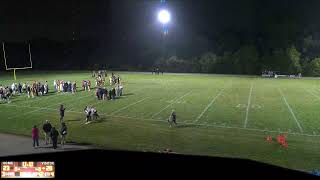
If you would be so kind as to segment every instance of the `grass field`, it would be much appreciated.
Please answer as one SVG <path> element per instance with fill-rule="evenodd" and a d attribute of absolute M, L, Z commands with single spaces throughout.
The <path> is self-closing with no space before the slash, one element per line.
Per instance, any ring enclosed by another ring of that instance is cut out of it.
<path fill-rule="evenodd" d="M 59 127 L 59 117 L 58 108 L 60 104 L 64 104 L 67 109 L 65 119 L 69 130 L 68 141 L 73 141 L 92 144 L 109 149 L 133 150 L 138 151 L 157 151 L 169 148 L 175 152 L 185 154 L 243 158 L 249 159 L 298 170 L 320 169 L 320 79 L 265 79 L 258 77 L 246 77 L 207 75 L 177 74 L 154 75 L 142 73 L 119 72 L 124 84 L 124 96 L 114 101 L 98 101 L 94 95 L 95 91 L 87 92 L 79 91 L 76 95 L 53 93 L 48 96 L 29 99 L 25 94 L 14 98 L 10 104 L 0 104 L 0 131 L 27 135 L 31 135 L 31 129 L 34 124 L 41 125 L 47 118 Z M 90 73 L 80 72 L 41 72 L 32 74 L 18 74 L 18 81 L 23 82 L 37 80 L 50 82 L 51 91 L 53 79 L 77 81 L 79 87 L 81 81 L 85 79 L 92 79 Z M 83 112 L 84 105 L 94 105 L 102 115 L 102 119 L 95 123 L 83 125 L 85 118 Z M 275 138 L 280 132 L 286 134 L 289 146 L 287 150 L 274 143 L 266 143 L 265 136 L 271 135 Z M 177 113 L 178 126 L 170 129 L 166 120 L 173 108 Z M 4 76 L 0 77 L 1 84 L 12 84 L 12 76 Z"/>

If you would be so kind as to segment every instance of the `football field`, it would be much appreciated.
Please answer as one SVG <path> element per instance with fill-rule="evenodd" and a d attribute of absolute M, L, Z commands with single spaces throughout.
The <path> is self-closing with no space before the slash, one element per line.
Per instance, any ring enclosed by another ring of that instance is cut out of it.
<path fill-rule="evenodd" d="M 89 93 L 81 90 L 81 80 L 94 80 L 89 72 L 61 72 L 18 73 L 18 82 L 48 81 L 50 86 L 50 94 L 28 99 L 26 94 L 13 97 L 11 103 L 0 102 L 0 131 L 31 136 L 31 128 L 35 125 L 41 126 L 47 118 L 60 130 L 58 105 L 63 104 L 66 108 L 65 121 L 69 129 L 67 141 L 93 144 L 106 149 L 112 149 L 159 152 L 167 147 L 177 153 L 195 155 L 205 155 L 223 157 L 245 158 L 293 169 L 304 170 L 320 169 L 320 79 L 272 79 L 257 77 L 189 74 L 174 74 L 154 75 L 147 73 L 115 72 L 121 76 L 124 87 L 124 95 L 114 101 L 107 101 L 97 100 L 94 88 Z M 53 93 L 53 80 L 77 81 L 78 91 L 75 95 L 68 93 Z M 86 105 L 94 106 L 98 111 L 101 117 L 99 121 L 84 125 L 85 117 L 83 110 Z M 178 126 L 170 129 L 167 120 L 173 108 L 176 112 Z M 288 145 L 287 149 L 280 146 L 275 139 L 281 132 L 287 137 Z M 12 77 L 8 75 L 1 75 L 0 84 L 10 86 L 13 82 Z M 265 139 L 267 135 L 273 136 L 273 142 L 269 143 Z M 107 85 L 108 90 L 111 85 Z"/>

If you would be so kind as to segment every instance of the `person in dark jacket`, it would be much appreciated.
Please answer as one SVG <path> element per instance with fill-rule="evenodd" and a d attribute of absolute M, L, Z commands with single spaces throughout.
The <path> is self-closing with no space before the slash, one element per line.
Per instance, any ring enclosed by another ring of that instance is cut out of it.
<path fill-rule="evenodd" d="M 104 88 L 103 87 L 101 94 L 103 100 L 106 100 L 107 98 L 107 94 L 108 90 Z"/>
<path fill-rule="evenodd" d="M 45 89 L 43 83 L 40 88 L 41 94 L 42 95 L 46 94 L 45 93 Z"/>
<path fill-rule="evenodd" d="M 27 87 L 27 93 L 29 99 L 31 95 L 31 89 L 29 85 Z"/>
<path fill-rule="evenodd" d="M 64 106 L 62 105 L 60 105 L 60 120 L 61 124 L 63 121 L 65 110 Z"/>
<path fill-rule="evenodd" d="M 18 85 L 18 91 L 21 95 L 22 91 L 22 86 L 20 82 Z"/>
<path fill-rule="evenodd" d="M 111 101 L 112 97 L 112 90 L 110 88 L 109 93 L 109 98 Z"/>
<path fill-rule="evenodd" d="M 32 132 L 33 146 L 34 148 L 39 147 L 39 131 L 36 125 L 32 128 Z"/>
<path fill-rule="evenodd" d="M 59 133 L 55 128 L 56 127 L 52 127 L 50 134 L 50 135 L 52 141 L 53 147 L 55 150 L 57 148 L 57 144 Z"/>
<path fill-rule="evenodd" d="M 65 82 L 63 88 L 64 88 L 64 92 L 68 92 L 68 84 L 69 83 Z"/>
<path fill-rule="evenodd" d="M 65 123 L 62 123 L 62 126 L 60 131 L 61 137 L 61 143 L 62 147 L 63 147 L 65 143 L 65 139 L 67 134 L 67 127 Z"/>
<path fill-rule="evenodd" d="M 48 144 L 51 144 L 50 131 L 51 133 L 52 126 L 49 121 L 50 120 L 46 120 L 46 122 L 43 126 L 43 130 L 45 135 L 45 142 L 47 146 L 48 142 L 50 143 Z"/>
<path fill-rule="evenodd" d="M 170 129 L 174 123 L 175 126 L 176 124 L 177 126 L 176 119 L 176 114 L 175 110 L 172 110 L 172 111 L 169 117 L 168 121 L 170 125 Z"/>
<path fill-rule="evenodd" d="M 112 99 L 115 100 L 116 94 L 115 88 L 112 88 Z"/>

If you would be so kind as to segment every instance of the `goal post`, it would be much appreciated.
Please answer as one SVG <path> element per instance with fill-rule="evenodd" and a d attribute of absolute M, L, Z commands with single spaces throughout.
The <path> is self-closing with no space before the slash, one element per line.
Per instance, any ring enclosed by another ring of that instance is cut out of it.
<path fill-rule="evenodd" d="M 28 51 L 30 66 L 24 67 L 8 67 L 7 60 L 6 52 L 5 48 L 5 44 L 6 43 L 2 42 L 2 47 L 5 64 L 5 67 L 7 71 L 13 70 L 14 81 L 15 79 L 15 82 L 17 78 L 16 77 L 16 70 L 19 70 L 32 69 L 32 62 L 31 47 L 30 43 L 28 43 Z"/>

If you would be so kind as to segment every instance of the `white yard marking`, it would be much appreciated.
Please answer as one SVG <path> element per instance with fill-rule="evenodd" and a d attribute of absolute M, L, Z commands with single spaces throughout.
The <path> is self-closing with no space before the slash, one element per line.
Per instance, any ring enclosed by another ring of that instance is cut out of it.
<path fill-rule="evenodd" d="M 25 115 L 34 113 L 35 112 L 39 111 L 39 109 L 35 109 L 37 110 L 29 111 L 24 113 L 20 113 L 19 115 L 19 113 L 16 115 L 8 117 L 8 119 L 13 119 L 23 115 L 25 116 Z"/>
<path fill-rule="evenodd" d="M 93 94 L 88 94 L 88 95 L 80 97 L 76 99 L 72 99 L 58 103 L 48 106 L 46 107 L 48 108 L 54 106 L 60 105 L 66 103 L 66 102 L 70 102 L 81 99 L 91 96 Z"/>
<path fill-rule="evenodd" d="M 122 108 L 118 109 L 118 110 L 111 113 L 111 115 L 112 115 L 121 111 L 130 107 L 143 101 L 151 97 L 147 97 L 145 98 L 140 100 L 134 103 L 128 105 Z"/>
<path fill-rule="evenodd" d="M 151 116 L 153 117 L 150 118 L 153 118 L 159 114 L 163 111 L 168 108 L 173 104 L 180 99 L 184 98 L 186 96 L 192 92 L 193 91 L 191 91 L 187 93 L 182 96 L 177 98 L 177 97 L 173 99 L 173 101 L 168 105 L 162 109 L 158 112 Z"/>
<path fill-rule="evenodd" d="M 306 91 L 315 97 L 319 100 L 320 100 L 320 97 L 314 93 L 309 90 L 305 89 L 305 91 Z"/>
<path fill-rule="evenodd" d="M 72 111 L 75 104 L 78 104 L 78 102 L 74 102 L 76 103 L 72 103 L 71 105 L 68 106 L 72 108 L 69 108 L 66 112 Z M 89 100 L 89 102 L 94 101 L 94 97 L 93 99 Z M 81 97 L 77 99 L 75 100 L 77 101 L 79 99 L 83 98 Z M 88 95 L 84 97 L 88 97 L 91 95 Z M 81 101 L 81 103 L 82 103 L 82 102 Z"/>
<path fill-rule="evenodd" d="M 246 111 L 246 115 L 244 124 L 244 128 L 246 128 L 247 127 L 248 119 L 249 112 L 251 101 L 252 92 L 253 88 L 253 83 L 251 83 L 250 93 L 249 94 L 247 107 Z"/>
<path fill-rule="evenodd" d="M 46 95 L 42 97 L 40 96 L 38 97 L 34 100 L 30 101 L 26 100 L 26 102 L 21 103 L 21 105 L 25 105 L 29 103 L 32 103 L 37 102 L 43 100 L 47 100 L 51 98 L 56 97 L 56 93 L 55 93 L 51 95 Z M 31 95 L 30 98 L 27 99 L 31 99 L 30 100 L 32 99 Z M 26 97 L 27 98 L 27 94 Z"/>
<path fill-rule="evenodd" d="M 278 89 L 279 91 L 282 97 L 282 98 L 287 106 L 289 111 L 290 111 L 290 112 L 296 123 L 301 133 L 303 133 L 303 130 L 293 111 L 289 104 L 288 103 L 284 95 L 283 94 L 283 93 L 279 87 Z"/>
<path fill-rule="evenodd" d="M 238 127 L 230 126 L 224 126 L 216 125 L 216 123 L 211 124 L 195 123 L 187 123 L 188 119 L 187 121 L 182 121 L 178 124 L 185 125 L 191 125 L 205 127 L 211 127 L 229 129 L 236 129 L 250 131 L 264 132 L 275 133 L 280 133 L 279 132 L 279 131 L 263 129 L 247 128 Z M 140 121 L 147 121 L 160 122 L 167 123 L 167 120 L 161 120 L 149 118 L 145 118 L 133 117 L 116 115 L 102 114 L 101 115 L 109 117 L 118 118 L 123 118 L 134 119 Z M 52 111 L 56 111 L 56 109 L 50 108 L 33 107 L 25 106 L 20 106 L 12 104 L 0 104 L 0 106 L 19 107 L 34 109 L 38 109 Z M 289 134 L 303 136 L 316 137 L 320 137 L 320 135 L 316 135 L 300 133 L 286 132 L 280 132 L 281 133 L 285 134 Z M 70 113 L 84 114 L 83 113 L 83 112 L 74 111 L 70 111 Z"/>
<path fill-rule="evenodd" d="M 206 111 L 207 113 L 207 111 L 212 105 L 216 100 L 222 93 L 225 89 L 224 87 L 221 91 L 220 89 L 220 91 L 211 101 L 199 115 L 194 122 L 198 122 L 204 114 Z"/>
<path fill-rule="evenodd" d="M 23 115 L 31 114 L 35 112 L 42 110 L 40 109 L 35 109 L 37 110 L 22 113 L 12 116 L 8 117 L 8 119 L 13 119 Z M 52 105 L 44 107 L 44 108 L 48 108 L 50 107 L 59 105 L 65 103 L 65 102 L 74 101 L 74 99 L 70 99 L 72 100 L 69 100 L 62 102 Z M 91 94 L 81 97 L 80 97 L 76 100 L 80 99 L 90 96 Z M 30 106 L 25 106 L 27 107 L 33 108 Z M 24 106 L 20 106 L 23 107 L 24 107 Z"/>

